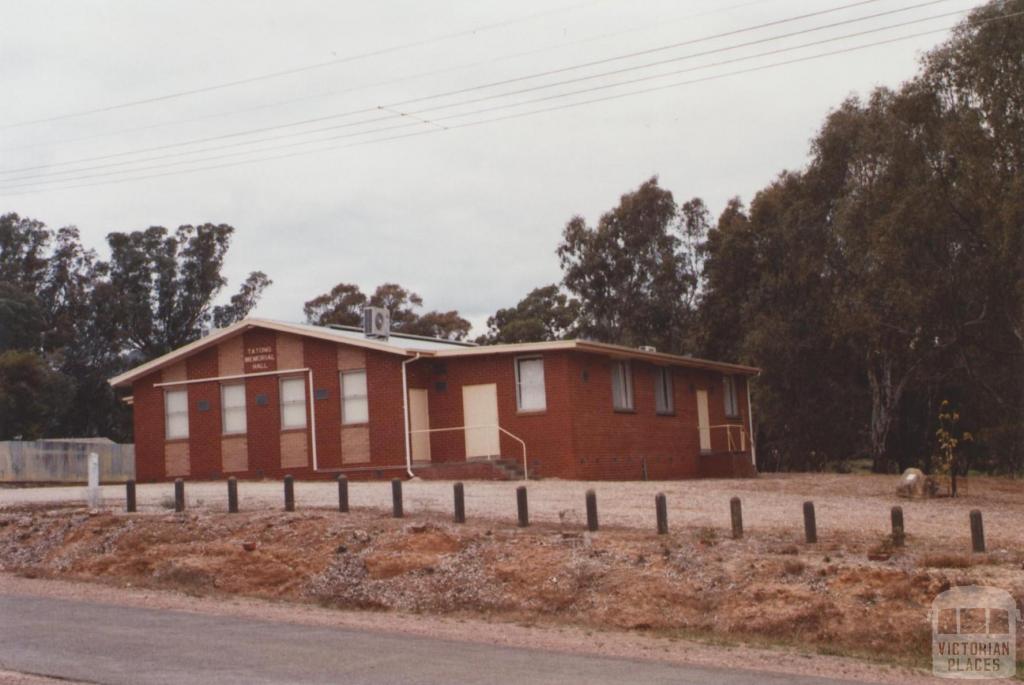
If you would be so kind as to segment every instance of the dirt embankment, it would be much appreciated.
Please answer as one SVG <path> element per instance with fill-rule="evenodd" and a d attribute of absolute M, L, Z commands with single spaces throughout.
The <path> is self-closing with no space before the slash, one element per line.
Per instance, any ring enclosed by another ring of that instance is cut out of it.
<path fill-rule="evenodd" d="M 297 513 L 93 514 L 74 508 L 28 508 L 0 510 L 0 570 L 23 575 L 95 581 L 115 585 L 179 590 L 199 595 L 231 594 L 316 603 L 334 607 L 388 610 L 649 631 L 661 634 L 808 647 L 829 654 L 850 654 L 924 665 L 931 651 L 927 611 L 935 595 L 951 586 L 976 583 L 1000 586 L 1024 599 L 1024 573 L 1019 555 L 1001 550 L 988 555 L 953 554 L 910 540 L 907 548 L 882 561 L 869 561 L 866 553 L 891 552 L 878 547 L 882 541 L 861 536 L 810 546 L 784 534 L 760 532 L 737 542 L 711 529 L 679 529 L 664 537 L 628 529 L 609 529 L 590 536 L 577 527 L 537 526 L 522 530 L 498 524 L 441 525 L 424 517 L 396 520 L 376 512 L 340 513 L 316 510 Z"/>

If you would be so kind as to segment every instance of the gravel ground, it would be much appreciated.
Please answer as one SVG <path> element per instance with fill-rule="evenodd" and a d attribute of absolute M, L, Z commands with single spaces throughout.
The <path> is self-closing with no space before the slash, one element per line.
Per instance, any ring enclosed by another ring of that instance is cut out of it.
<path fill-rule="evenodd" d="M 746 530 L 792 531 L 795 538 L 802 535 L 802 503 L 809 499 L 815 502 L 819 537 L 825 540 L 831 532 L 882 537 L 889 531 L 890 507 L 899 504 L 904 510 L 908 536 L 948 541 L 960 547 L 969 541 L 969 511 L 976 508 L 984 512 L 986 534 L 990 549 L 1021 547 L 1024 537 L 1024 482 L 992 478 L 972 478 L 967 495 L 956 499 L 906 500 L 895 495 L 897 476 L 814 474 L 774 474 L 746 480 L 705 480 L 642 482 L 588 482 L 549 480 L 528 482 L 530 522 L 581 524 L 585 522 L 584 494 L 587 489 L 596 490 L 602 526 L 654 528 L 654 495 L 660 491 L 667 495 L 670 526 L 728 528 L 730 496 L 742 497 Z M 470 481 L 465 484 L 467 517 L 515 522 L 515 482 Z M 435 512 L 448 516 L 452 506 L 452 485 L 445 481 L 409 481 L 404 483 L 404 505 L 406 513 Z M 0 507 L 28 504 L 82 503 L 85 492 L 81 487 L 0 488 Z M 274 481 L 239 482 L 240 507 L 250 510 L 283 507 L 282 484 Z M 351 482 L 350 506 L 381 509 L 391 508 L 391 488 L 388 482 Z M 186 486 L 188 508 L 226 509 L 226 488 L 224 482 L 188 482 Z M 297 507 L 337 507 L 337 486 L 331 482 L 296 482 Z M 170 483 L 139 484 L 137 494 L 140 510 L 163 510 L 169 507 L 174 489 Z M 124 486 L 103 486 L 104 505 L 113 508 L 124 506 Z"/>

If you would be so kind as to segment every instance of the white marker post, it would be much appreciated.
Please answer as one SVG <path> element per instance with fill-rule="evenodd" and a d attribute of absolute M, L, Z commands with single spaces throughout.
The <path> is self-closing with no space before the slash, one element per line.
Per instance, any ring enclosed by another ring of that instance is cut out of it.
<path fill-rule="evenodd" d="M 99 508 L 101 501 L 101 493 L 99 483 L 99 457 L 97 453 L 89 453 L 87 462 L 88 474 L 87 503 L 90 509 L 94 509 Z"/>

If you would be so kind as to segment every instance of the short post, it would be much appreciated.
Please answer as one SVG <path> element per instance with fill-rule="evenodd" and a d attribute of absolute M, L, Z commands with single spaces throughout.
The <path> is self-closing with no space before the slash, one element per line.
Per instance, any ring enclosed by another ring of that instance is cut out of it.
<path fill-rule="evenodd" d="M 338 493 L 339 511 L 345 513 L 349 512 L 349 503 L 348 480 L 344 474 L 339 474 L 337 478 Z"/>
<path fill-rule="evenodd" d="M 239 509 L 237 483 L 237 479 L 234 477 L 229 477 L 227 482 L 228 498 L 228 513 L 238 513 Z"/>
<path fill-rule="evenodd" d="M 454 505 L 454 519 L 455 523 L 465 523 L 466 519 L 465 511 L 464 492 L 464 486 L 462 482 L 457 482 L 453 485 Z"/>
<path fill-rule="evenodd" d="M 742 507 L 740 498 L 733 496 L 730 501 L 730 507 L 732 530 L 732 537 L 735 539 L 741 539 L 743 536 L 743 528 Z"/>
<path fill-rule="evenodd" d="M 667 505 L 666 497 L 664 493 L 658 493 L 655 498 L 656 508 L 657 531 L 659 535 L 666 535 L 668 532 Z"/>
<path fill-rule="evenodd" d="M 395 478 L 391 481 L 392 487 L 393 511 L 393 518 L 400 518 L 404 517 L 402 495 L 402 482 L 400 478 Z"/>
<path fill-rule="evenodd" d="M 641 465 L 642 467 L 642 481 L 648 481 L 648 467 L 646 457 L 642 457 Z"/>
<path fill-rule="evenodd" d="M 285 511 L 291 512 L 295 511 L 294 484 L 293 475 L 284 475 L 284 489 Z"/>
<path fill-rule="evenodd" d="M 517 505 L 518 523 L 518 527 L 527 527 L 529 523 L 528 503 L 527 496 L 527 490 L 525 486 L 518 486 L 516 492 Z"/>
<path fill-rule="evenodd" d="M 184 482 L 182 478 L 177 478 L 174 483 L 175 511 L 179 513 L 185 511 L 185 501 Z"/>
<path fill-rule="evenodd" d="M 87 503 L 90 509 L 95 509 L 100 506 L 102 501 L 99 480 L 100 471 L 99 466 L 99 455 L 94 452 L 88 454 L 87 461 L 87 475 L 88 479 L 87 496 Z"/>
<path fill-rule="evenodd" d="M 126 511 L 130 513 L 134 513 L 137 511 L 136 496 L 136 484 L 134 480 L 128 480 L 126 483 Z"/>
<path fill-rule="evenodd" d="M 590 532 L 594 532 L 598 530 L 598 518 L 596 494 L 594 490 L 588 490 L 585 496 L 587 520 L 587 527 Z"/>
<path fill-rule="evenodd" d="M 978 553 L 986 552 L 982 514 L 980 510 L 975 509 L 970 512 L 970 523 L 972 543 L 972 551 Z"/>
<path fill-rule="evenodd" d="M 891 539 L 895 547 L 903 547 L 905 543 L 905 532 L 903 511 L 900 506 L 893 506 L 891 509 L 891 522 L 892 532 Z"/>
<path fill-rule="evenodd" d="M 803 504 L 805 537 L 807 543 L 812 544 L 817 542 L 817 536 L 815 512 L 813 502 L 808 501 Z"/>

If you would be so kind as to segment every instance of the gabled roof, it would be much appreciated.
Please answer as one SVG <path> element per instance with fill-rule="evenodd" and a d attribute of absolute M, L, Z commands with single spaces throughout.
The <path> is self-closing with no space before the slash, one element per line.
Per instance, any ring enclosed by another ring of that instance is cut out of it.
<path fill-rule="evenodd" d="M 284 322 L 255 318 L 247 318 L 230 326 L 216 330 L 204 337 L 112 378 L 108 382 L 113 386 L 125 386 L 148 374 L 171 365 L 193 354 L 250 329 L 259 328 L 346 344 L 361 348 L 405 356 L 437 357 L 441 358 L 495 354 L 526 354 L 562 350 L 574 350 L 599 354 L 616 358 L 643 360 L 656 364 L 708 369 L 727 373 L 754 375 L 760 372 L 759 368 L 677 355 L 646 351 L 628 347 L 583 340 L 574 340 L 477 346 L 465 343 L 433 338 L 392 334 L 387 342 L 367 338 L 357 329 L 346 327 L 329 327 Z"/>

